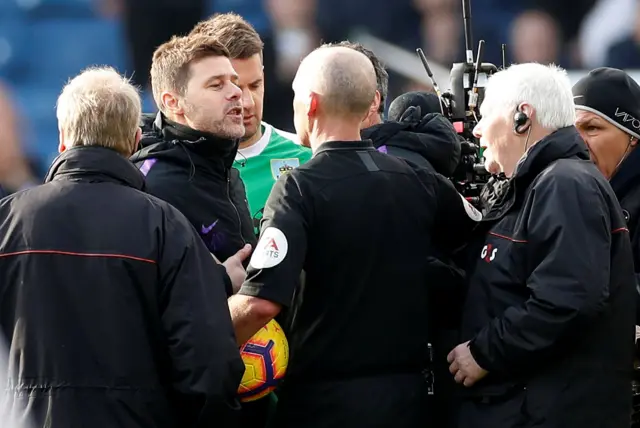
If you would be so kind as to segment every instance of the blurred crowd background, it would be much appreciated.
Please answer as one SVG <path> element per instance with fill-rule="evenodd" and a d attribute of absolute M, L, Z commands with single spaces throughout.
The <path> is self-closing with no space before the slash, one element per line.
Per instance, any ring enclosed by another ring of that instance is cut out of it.
<path fill-rule="evenodd" d="M 442 90 L 448 88 L 447 75 L 451 64 L 464 58 L 462 0 L 0 0 L 0 185 L 13 190 L 41 180 L 50 162 L 57 153 L 57 131 L 55 101 L 65 81 L 87 66 L 109 64 L 133 79 L 144 91 L 144 108 L 148 113 L 156 110 L 148 90 L 149 69 L 154 48 L 174 35 L 187 33 L 196 22 L 218 12 L 235 11 L 252 23 L 261 34 L 265 43 L 265 65 L 266 83 L 265 120 L 280 128 L 292 131 L 291 91 L 290 84 L 301 58 L 320 43 L 347 40 L 360 41 L 379 55 L 389 68 L 391 77 L 389 100 L 408 90 L 429 87 L 429 81 L 415 54 L 416 47 L 424 48 Z M 501 66 L 501 43 L 507 43 L 507 61 L 512 63 L 532 61 L 561 64 L 576 80 L 590 69 L 605 65 L 629 70 L 640 69 L 640 0 L 471 0 L 474 47 L 481 38 L 486 41 L 485 60 Z"/>

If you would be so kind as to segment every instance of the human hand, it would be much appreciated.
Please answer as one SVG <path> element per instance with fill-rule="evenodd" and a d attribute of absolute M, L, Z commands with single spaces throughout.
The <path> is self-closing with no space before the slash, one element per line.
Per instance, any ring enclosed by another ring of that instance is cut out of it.
<path fill-rule="evenodd" d="M 489 373 L 478 365 L 470 351 L 469 346 L 469 341 L 467 341 L 454 348 L 448 355 L 447 360 L 450 364 L 449 370 L 454 376 L 454 378 L 457 383 L 461 383 L 466 387 L 470 387 Z"/>
<path fill-rule="evenodd" d="M 233 294 L 237 293 L 246 278 L 246 271 L 243 265 L 244 260 L 251 254 L 252 248 L 250 244 L 246 244 L 243 248 L 239 250 L 236 254 L 230 257 L 222 264 L 225 268 L 232 284 Z"/>

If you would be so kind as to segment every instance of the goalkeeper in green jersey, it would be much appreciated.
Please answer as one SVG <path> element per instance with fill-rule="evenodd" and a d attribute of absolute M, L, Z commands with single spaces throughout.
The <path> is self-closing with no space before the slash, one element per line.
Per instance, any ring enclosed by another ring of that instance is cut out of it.
<path fill-rule="evenodd" d="M 239 15 L 233 13 L 217 14 L 208 20 L 202 22 L 195 27 L 191 34 L 204 34 L 218 39 L 229 51 L 232 64 L 239 76 L 239 85 L 243 92 L 243 115 L 245 134 L 240 143 L 234 167 L 238 169 L 245 186 L 250 212 L 253 217 L 256 234 L 259 234 L 259 224 L 263 209 L 272 187 L 280 176 L 297 167 L 310 159 L 312 155 L 311 150 L 300 145 L 296 135 L 279 130 L 262 121 L 264 93 L 263 52 L 263 43 L 259 35 L 252 26 Z"/>

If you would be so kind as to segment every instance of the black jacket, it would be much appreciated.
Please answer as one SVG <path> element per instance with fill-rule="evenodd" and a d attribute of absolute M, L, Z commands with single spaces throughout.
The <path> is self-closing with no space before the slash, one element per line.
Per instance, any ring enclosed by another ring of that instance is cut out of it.
<path fill-rule="evenodd" d="M 215 426 L 218 412 L 229 408 L 223 402 L 233 402 L 244 368 L 235 340 L 220 269 L 182 214 L 168 204 L 143 192 L 143 177 L 129 161 L 107 148 L 83 147 L 67 150 L 54 161 L 44 185 L 11 195 L 0 202 L 0 326 L 10 348 L 10 383 L 9 406 L 27 415 L 34 427 L 68 428 L 117 426 L 141 428 Z"/>
<path fill-rule="evenodd" d="M 457 167 L 461 153 L 461 146 L 458 136 L 450 122 L 443 115 L 436 113 L 431 113 L 419 118 L 406 114 L 402 122 L 386 122 L 361 130 L 362 139 L 370 139 L 378 150 L 403 159 L 409 162 L 415 167 L 437 172 L 447 177 L 451 176 Z"/>
<path fill-rule="evenodd" d="M 245 188 L 238 171 L 232 166 L 238 147 L 238 141 L 221 139 L 166 120 L 159 112 L 157 116 L 150 124 L 152 117 L 145 115 L 144 131 L 140 149 L 131 159 L 146 176 L 146 191 L 168 202 L 181 211 L 196 229 L 209 250 L 222 262 L 233 255 L 247 243 L 255 247 L 256 240 L 246 198 Z"/>
<path fill-rule="evenodd" d="M 377 150 L 405 161 L 416 171 L 422 170 L 430 174 L 439 174 L 438 186 L 451 186 L 446 178 L 452 175 L 458 165 L 461 153 L 460 139 L 452 125 L 444 116 L 438 113 L 430 113 L 421 117 L 419 108 L 409 107 L 398 122 L 389 121 L 361 130 L 361 138 L 370 139 Z M 459 300 L 456 286 L 462 279 L 461 272 L 451 265 L 450 261 L 442 254 L 438 254 L 434 251 L 429 259 L 430 277 L 436 275 L 439 279 L 433 282 L 430 289 L 433 294 L 434 307 L 429 311 L 434 320 L 434 326 L 443 325 L 450 325 L 452 320 L 456 315 L 449 304 Z"/>
<path fill-rule="evenodd" d="M 502 197 L 486 215 L 470 248 L 469 287 L 462 321 L 462 342 L 470 340 L 470 349 L 476 360 L 490 374 L 465 392 L 483 400 L 486 411 L 461 412 L 461 426 L 473 419 L 473 426 L 614 427 L 628 426 L 631 408 L 630 381 L 634 350 L 635 283 L 628 231 L 621 210 L 611 186 L 590 160 L 586 147 L 573 126 L 557 131 L 534 145 L 519 164 Z M 501 411 L 491 413 L 490 407 Z"/>
<path fill-rule="evenodd" d="M 432 173 L 417 174 L 404 162 L 376 151 L 369 141 L 330 141 L 318 148 L 310 161 L 289 173 L 275 184 L 265 207 L 260 240 L 249 265 L 248 276 L 239 293 L 273 301 L 289 309 L 289 316 L 285 323 L 291 354 L 286 379 L 279 393 L 278 415 L 287 421 L 276 420 L 276 426 L 317 427 L 381 426 L 414 427 L 425 422 L 426 383 L 421 372 L 428 364 L 428 319 L 426 313 L 429 277 L 424 264 L 434 246 L 454 247 L 464 223 L 472 223 L 453 185 L 442 186 L 439 182 L 442 178 Z M 409 388 L 398 376 L 417 379 Z M 304 269 L 305 284 L 297 284 Z M 364 395 L 353 392 L 364 388 Z M 375 347 L 372 352 L 362 346 Z"/>
<path fill-rule="evenodd" d="M 634 149 L 621 165 L 619 169 L 610 181 L 612 187 L 622 207 L 630 234 L 633 253 L 636 277 L 637 297 L 639 300 L 638 309 L 636 317 L 636 324 L 640 326 L 640 150 Z"/>
<path fill-rule="evenodd" d="M 447 356 L 451 349 L 457 344 L 460 315 L 460 302 L 464 294 L 464 273 L 455 267 L 454 263 L 442 253 L 438 253 L 434 247 L 425 262 L 428 273 L 429 304 L 423 312 L 428 315 L 429 325 L 429 339 L 433 347 L 432 366 L 435 393 L 433 407 L 430 412 L 430 424 L 444 427 L 449 426 L 452 400 L 455 383 L 449 372 Z M 432 173 L 437 172 L 445 176 L 452 176 L 460 159 L 461 147 L 458 135 L 449 121 L 442 114 L 430 113 L 420 118 L 420 110 L 410 106 L 401 116 L 398 122 L 389 121 L 361 130 L 362 138 L 370 138 L 377 149 L 390 155 L 404 160 L 415 170 L 424 170 Z"/>

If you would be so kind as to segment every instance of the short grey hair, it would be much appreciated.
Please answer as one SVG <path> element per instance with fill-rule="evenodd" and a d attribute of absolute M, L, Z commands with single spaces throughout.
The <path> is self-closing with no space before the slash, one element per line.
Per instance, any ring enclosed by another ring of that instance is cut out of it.
<path fill-rule="evenodd" d="M 499 114 L 513 115 L 520 104 L 525 103 L 529 104 L 535 109 L 536 119 L 541 126 L 550 130 L 555 130 L 574 125 L 576 115 L 571 83 L 565 70 L 555 65 L 544 65 L 536 63 L 525 63 L 512 66 L 491 76 L 485 88 L 485 97 L 480 109 L 483 117 L 488 115 Z"/>
<path fill-rule="evenodd" d="M 334 44 L 325 44 L 324 47 L 346 47 L 357 51 L 365 55 L 371 62 L 374 68 L 376 76 L 377 90 L 380 94 L 380 106 L 378 111 L 381 115 L 384 113 L 385 105 L 388 95 L 389 75 L 380 59 L 374 54 L 374 52 L 368 49 L 359 43 L 348 41 L 344 41 Z"/>
<path fill-rule="evenodd" d="M 65 142 L 69 147 L 80 146 L 101 146 L 113 149 L 123 155 L 128 156 L 133 152 L 135 144 L 135 137 L 141 121 L 141 101 L 138 89 L 132 85 L 129 79 L 120 75 L 113 67 L 94 67 L 85 70 L 65 85 L 57 101 L 57 109 L 56 113 L 60 130 L 64 132 Z"/>
<path fill-rule="evenodd" d="M 308 82 L 321 95 L 326 113 L 337 117 L 362 119 L 370 109 L 376 92 L 376 79 L 373 66 L 366 56 L 349 48 L 332 46 L 322 46 L 307 56 L 299 68 L 305 72 Z"/>

